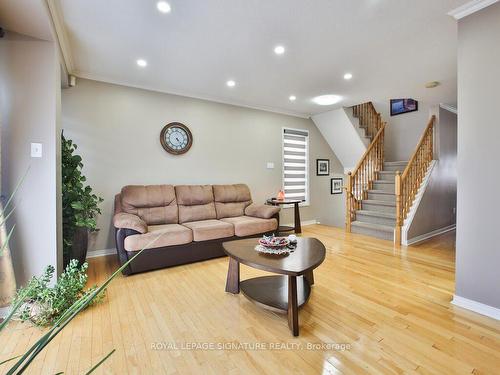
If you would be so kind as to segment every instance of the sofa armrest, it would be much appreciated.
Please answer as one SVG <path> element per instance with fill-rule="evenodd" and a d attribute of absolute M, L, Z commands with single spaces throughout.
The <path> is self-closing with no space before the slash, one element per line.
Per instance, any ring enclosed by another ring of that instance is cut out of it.
<path fill-rule="evenodd" d="M 259 218 L 268 219 L 272 218 L 274 216 L 279 213 L 280 209 L 278 206 L 264 205 L 252 204 L 245 208 L 245 215 Z"/>
<path fill-rule="evenodd" d="M 115 215 L 114 214 L 113 223 L 116 229 L 132 229 L 142 234 L 147 233 L 148 231 L 147 224 L 139 217 L 135 215 L 121 212 Z"/>

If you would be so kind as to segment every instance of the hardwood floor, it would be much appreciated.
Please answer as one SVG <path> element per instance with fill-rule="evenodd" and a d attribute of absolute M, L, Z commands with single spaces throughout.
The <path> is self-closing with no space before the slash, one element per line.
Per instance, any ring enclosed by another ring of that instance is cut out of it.
<path fill-rule="evenodd" d="M 257 307 L 241 295 L 234 295 L 224 292 L 228 258 L 223 258 L 126 277 L 121 276 L 111 284 L 104 302 L 98 306 L 90 308 L 72 322 L 41 354 L 29 374 L 54 374 L 62 370 L 67 374 L 83 374 L 115 347 L 116 351 L 97 373 L 118 374 L 417 374 L 500 374 L 500 322 L 453 306 L 450 302 L 454 289 L 454 233 L 447 234 L 419 246 L 397 249 L 389 242 L 353 234 L 346 234 L 343 230 L 319 225 L 304 227 L 304 235 L 318 237 L 327 247 L 327 259 L 315 272 L 315 284 L 309 301 L 300 312 L 300 337 L 294 338 L 289 332 L 286 317 Z M 43 333 L 39 330 L 20 323 L 14 323 L 0 335 L 0 361 L 20 353 Z M 118 265 L 114 257 L 91 258 L 89 270 L 92 282 L 101 282 Z M 239 350 L 183 350 L 188 343 L 220 343 L 247 346 Z M 265 273 L 241 265 L 241 279 Z M 327 346 L 310 348 L 314 344 L 345 344 L 342 351 Z M 257 350 L 248 345 L 267 345 L 268 350 Z M 0 367 L 0 373 L 5 373 L 7 366 Z"/>

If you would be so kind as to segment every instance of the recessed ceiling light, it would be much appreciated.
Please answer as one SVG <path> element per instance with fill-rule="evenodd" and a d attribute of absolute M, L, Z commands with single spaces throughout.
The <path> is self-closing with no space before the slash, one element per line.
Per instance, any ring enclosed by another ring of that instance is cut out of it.
<path fill-rule="evenodd" d="M 274 50 L 275 54 L 280 55 L 284 54 L 285 50 L 285 47 L 281 45 L 279 45 L 274 48 Z"/>
<path fill-rule="evenodd" d="M 233 80 L 228 80 L 226 83 L 227 86 L 230 87 L 234 87 L 236 84 L 237 83 Z"/>
<path fill-rule="evenodd" d="M 136 62 L 139 67 L 146 67 L 147 65 L 147 61 L 143 59 L 138 59 Z"/>
<path fill-rule="evenodd" d="M 349 80 L 353 78 L 353 75 L 350 73 L 346 73 L 345 75 L 344 73 L 344 78 L 345 80 Z"/>
<path fill-rule="evenodd" d="M 337 95 L 321 95 L 323 96 L 318 96 L 312 99 L 313 102 L 319 105 L 323 106 L 336 104 L 342 100 L 342 97 Z"/>
<path fill-rule="evenodd" d="M 171 12 L 171 8 L 170 4 L 165 1 L 159 1 L 157 4 L 157 8 L 160 12 L 165 13 L 169 13 Z"/>
<path fill-rule="evenodd" d="M 296 100 L 296 96 L 292 95 L 289 97 L 290 102 L 291 101 L 295 101 Z"/>

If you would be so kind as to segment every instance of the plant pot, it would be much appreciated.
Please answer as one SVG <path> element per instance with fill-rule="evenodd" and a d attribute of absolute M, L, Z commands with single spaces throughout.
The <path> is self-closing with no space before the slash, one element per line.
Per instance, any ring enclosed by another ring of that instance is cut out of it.
<path fill-rule="evenodd" d="M 72 259 L 77 259 L 80 266 L 85 262 L 87 254 L 88 248 L 88 235 L 89 231 L 88 228 L 82 227 L 76 227 L 75 229 L 70 255 L 68 262 Z"/>

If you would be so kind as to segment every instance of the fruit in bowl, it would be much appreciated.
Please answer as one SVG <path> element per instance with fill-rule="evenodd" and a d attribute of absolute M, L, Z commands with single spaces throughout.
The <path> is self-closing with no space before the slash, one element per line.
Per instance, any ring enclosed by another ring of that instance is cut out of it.
<path fill-rule="evenodd" d="M 259 244 L 262 246 L 269 248 L 282 248 L 287 246 L 291 243 L 290 242 L 286 237 L 264 236 L 262 237 L 264 238 L 259 239 Z"/>

